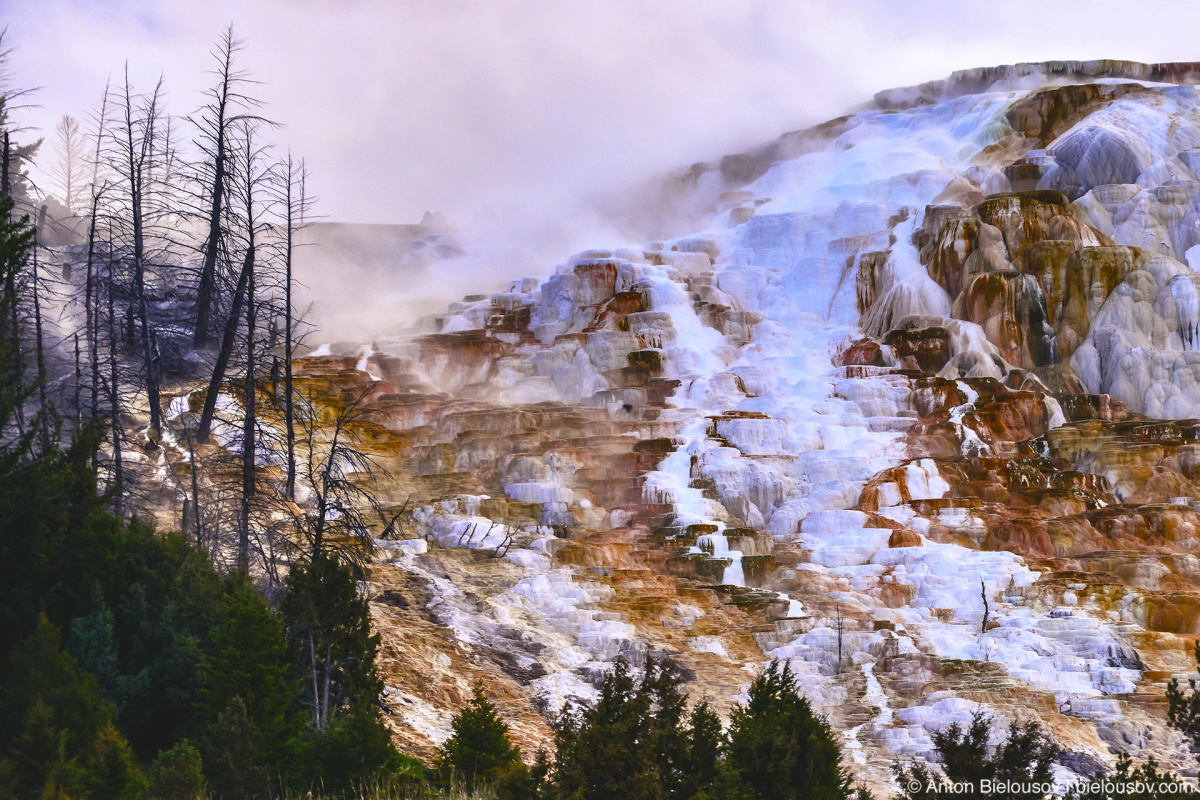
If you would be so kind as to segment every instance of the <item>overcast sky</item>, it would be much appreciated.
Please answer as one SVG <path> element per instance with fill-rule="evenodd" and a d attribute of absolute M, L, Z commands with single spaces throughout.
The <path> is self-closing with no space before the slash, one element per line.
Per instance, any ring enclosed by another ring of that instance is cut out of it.
<path fill-rule="evenodd" d="M 953 69 L 1050 58 L 1125 58 L 1144 61 L 1199 60 L 1196 2 L 977 2 L 763 1 L 561 0 L 512 2 L 301 0 L 137 2 L 130 0 L 0 0 L 0 25 L 7 25 L 15 83 L 42 87 L 24 121 L 49 131 L 64 111 L 82 117 L 96 105 L 107 77 L 120 75 L 126 59 L 135 82 L 144 87 L 164 73 L 173 114 L 193 111 L 211 64 L 208 52 L 227 22 L 248 41 L 242 62 L 263 84 L 258 90 L 273 118 L 287 125 L 276 136 L 311 163 L 323 213 L 334 219 L 376 222 L 413 222 L 428 208 L 464 221 L 479 210 L 538 204 L 547 210 L 665 169 L 711 158 L 830 117 L 883 88 L 946 76 Z"/>

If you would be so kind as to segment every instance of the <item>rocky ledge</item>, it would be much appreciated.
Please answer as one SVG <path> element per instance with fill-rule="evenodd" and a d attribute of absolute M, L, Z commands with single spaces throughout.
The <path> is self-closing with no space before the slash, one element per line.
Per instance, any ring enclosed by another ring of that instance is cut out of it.
<path fill-rule="evenodd" d="M 1188 671 L 1200 613 L 1200 332 L 1200 158 L 1200 98 L 1192 66 L 1098 65 L 1027 65 L 955 76 L 949 82 L 881 95 L 876 108 L 835 121 L 802 138 L 710 167 L 726 188 L 702 232 L 685 239 L 579 253 L 546 277 L 517 279 L 502 293 L 464 298 L 411 337 L 324 349 L 299 367 L 367 392 L 374 448 L 389 469 L 388 498 L 404 514 L 401 539 L 381 540 L 369 585 L 384 651 L 392 725 L 409 750 L 427 751 L 447 735 L 450 716 L 485 675 L 529 756 L 549 739 L 547 716 L 571 698 L 586 699 L 615 659 L 667 653 L 683 664 L 691 697 L 727 711 L 765 660 L 788 659 L 811 699 L 844 735 L 857 777 L 884 789 L 892 759 L 928 756 L 933 732 L 985 705 L 1002 719 L 1039 718 L 1067 753 L 1057 769 L 1084 774 L 1124 752 L 1194 772 L 1181 736 L 1165 725 L 1164 683 Z"/>

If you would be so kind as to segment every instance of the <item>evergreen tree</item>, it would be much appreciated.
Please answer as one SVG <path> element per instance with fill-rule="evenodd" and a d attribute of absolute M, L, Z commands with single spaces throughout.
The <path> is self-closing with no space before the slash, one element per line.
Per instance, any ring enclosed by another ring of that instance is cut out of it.
<path fill-rule="evenodd" d="M 648 659 L 642 681 L 635 681 L 625 660 L 619 660 L 600 685 L 600 697 L 593 707 L 581 710 L 566 709 L 556 722 L 555 789 L 560 796 L 605 800 L 612 798 L 687 798 L 690 743 L 683 722 L 685 700 L 679 688 L 682 681 L 675 664 Z"/>
<path fill-rule="evenodd" d="M 369 604 L 359 593 L 353 571 L 347 566 L 339 564 L 335 556 L 321 552 L 310 564 L 294 564 L 287 579 L 287 592 L 281 604 L 291 656 L 298 669 L 305 704 L 311 708 L 311 724 L 322 731 L 342 709 L 377 707 L 384 687 L 375 667 L 375 656 L 381 637 L 371 632 Z"/>
<path fill-rule="evenodd" d="M 9 324 L 19 318 L 23 287 L 23 274 L 35 237 L 26 217 L 12 219 L 14 204 L 10 196 L 0 196 L 0 584 L 6 587 L 6 601 L 0 605 L 0 660 L 6 659 L 13 646 L 32 632 L 39 611 L 48 609 L 59 599 L 50 592 L 56 580 L 46 565 L 55 564 L 64 550 L 68 523 L 78 522 L 88 509 L 66 505 L 69 487 L 64 474 L 66 463 L 50 452 L 37 459 L 33 445 L 35 426 L 23 426 L 22 410 L 33 393 L 25 372 L 19 326 Z M 86 506 L 87 495 L 77 498 Z"/>
<path fill-rule="evenodd" d="M 329 791 L 344 791 L 376 782 L 387 775 L 399 772 L 403 766 L 399 754 L 392 745 L 390 732 L 379 716 L 378 707 L 351 710 L 337 715 L 323 731 L 311 730 L 297 743 L 290 780 L 291 785 L 301 788 L 320 786 Z"/>
<path fill-rule="evenodd" d="M 139 800 L 144 794 L 147 782 L 138 769 L 133 753 L 127 741 L 112 725 L 107 725 L 101 729 L 93 742 L 83 756 L 83 781 L 86 797 L 109 800 Z"/>
<path fill-rule="evenodd" d="M 105 602 L 101 593 L 97 589 L 94 593 L 93 610 L 86 616 L 77 618 L 72 622 L 68 648 L 78 661 L 79 666 L 97 679 L 103 697 L 113 708 L 118 718 L 127 710 L 132 700 L 149 691 L 148 671 L 144 669 L 133 675 L 121 675 L 119 659 L 119 646 L 116 638 L 114 617 Z"/>
<path fill-rule="evenodd" d="M 966 800 L 978 800 L 994 796 L 994 792 L 984 791 L 988 782 L 1013 785 L 1050 787 L 1053 783 L 1052 765 L 1059 749 L 1048 740 L 1036 722 L 1012 723 L 1005 741 L 989 754 L 988 742 L 991 732 L 992 721 L 981 711 L 973 715 L 971 723 L 967 727 L 954 723 L 934 735 L 934 745 L 942 763 L 941 772 L 922 764 L 895 765 L 893 770 L 907 800 L 931 798 L 939 795 L 938 787 L 947 783 L 964 784 L 969 790 L 955 793 Z M 1045 796 L 1047 792 L 1006 794 L 1014 800 L 1032 800 Z"/>
<path fill-rule="evenodd" d="M 251 766 L 261 767 L 262 787 L 277 777 L 293 743 L 294 733 L 288 713 L 295 686 L 288 676 L 286 649 L 281 621 L 254 590 L 247 579 L 241 578 L 225 596 L 224 620 L 214 633 L 214 654 L 205 660 L 202 693 L 208 719 L 213 720 L 205 738 L 205 754 L 213 773 L 214 788 L 222 789 L 222 775 L 241 778 Z M 211 758 L 225 759 L 229 764 L 218 771 Z"/>
<path fill-rule="evenodd" d="M 249 718 L 245 702 L 236 695 L 208 729 L 204 759 L 210 778 L 215 797 L 227 800 L 265 796 L 271 785 L 271 776 L 259 767 L 264 761 L 263 736 Z"/>
<path fill-rule="evenodd" d="M 0 163 L 0 194 L 18 199 L 28 204 L 34 192 L 32 183 L 29 179 L 26 168 L 32 162 L 43 140 L 39 139 L 32 143 L 20 145 L 11 134 L 21 129 L 12 117 L 15 112 L 29 107 L 27 99 L 36 89 L 14 87 L 9 84 L 10 72 L 8 61 L 13 51 L 5 43 L 6 30 L 0 30 Z"/>
<path fill-rule="evenodd" d="M 33 633 L 13 651 L 0 692 L 0 719 L 4 757 L 0 764 L 0 787 L 7 798 L 38 798 L 57 794 L 122 800 L 138 797 L 144 785 L 126 741 L 111 725 L 111 708 L 102 699 L 95 679 L 78 669 L 74 659 L 60 648 L 58 631 L 43 615 L 39 618 Z"/>
<path fill-rule="evenodd" d="M 545 750 L 539 749 L 533 768 L 527 768 L 522 762 L 518 762 L 497 781 L 494 788 L 497 800 L 550 800 L 553 796 L 549 779 L 552 764 Z"/>
<path fill-rule="evenodd" d="M 149 796 L 155 800 L 194 800 L 205 796 L 207 789 L 203 771 L 202 761 L 199 751 L 185 739 L 177 743 L 171 748 L 159 753 L 147 772 Z"/>
<path fill-rule="evenodd" d="M 762 799 L 845 800 L 850 794 L 849 782 L 840 765 L 840 750 L 828 723 L 814 714 L 808 702 L 799 692 L 788 666 L 773 662 L 750 686 L 748 704 L 737 708 L 732 714 L 729 735 L 728 759 L 753 797 Z"/>
<path fill-rule="evenodd" d="M 746 789 L 741 785 L 740 777 L 727 761 L 728 739 L 716 714 L 712 712 L 706 703 L 701 703 L 694 708 L 690 717 L 687 735 L 687 754 L 683 773 L 686 778 L 679 797 L 700 800 L 734 799 L 748 796 Z"/>
<path fill-rule="evenodd" d="M 659 661 L 649 656 L 640 688 L 647 698 L 649 707 L 648 728 L 645 742 L 654 760 L 653 770 L 660 782 L 663 798 L 684 798 L 689 775 L 690 755 L 688 731 L 685 726 L 686 698 L 680 688 L 683 681 L 677 665 L 672 661 Z"/>
<path fill-rule="evenodd" d="M 661 786 L 651 767 L 651 755 L 645 747 L 649 706 L 648 698 L 638 688 L 626 662 L 622 658 L 604 678 L 596 705 L 581 712 L 566 708 L 556 724 L 556 750 L 555 783 L 560 796 L 601 800 L 661 798 Z"/>
<path fill-rule="evenodd" d="M 5 796 L 13 798 L 31 798 L 48 795 L 57 797 L 78 790 L 81 780 L 75 756 L 70 754 L 74 749 L 69 732 L 56 724 L 54 710 L 39 698 L 31 703 L 16 737 L 6 750 L 4 759 L 0 761 L 0 786 Z"/>
<path fill-rule="evenodd" d="M 451 737 L 442 745 L 438 757 L 437 770 L 442 783 L 446 785 L 453 783 L 471 790 L 479 786 L 490 786 L 520 764 L 520 752 L 510 741 L 507 724 L 499 717 L 495 707 L 484 694 L 482 682 L 474 684 L 472 701 L 453 718 Z"/>
<path fill-rule="evenodd" d="M 216 574 L 204 553 L 178 533 L 159 534 L 141 524 L 130 524 L 123 540 L 123 567 L 115 572 L 105 589 L 112 609 L 121 662 L 118 686 L 123 692 L 118 720 L 141 755 L 148 760 L 166 743 L 174 742 L 196 728 L 202 664 L 215 650 L 214 632 L 221 630 L 226 592 L 237 578 L 223 578 Z"/>
<path fill-rule="evenodd" d="M 286 580 L 287 592 L 280 602 L 299 705 L 307 711 L 308 725 L 296 760 L 299 779 L 311 783 L 319 780 L 326 787 L 342 789 L 374 779 L 398 758 L 380 713 L 383 686 L 374 661 L 381 637 L 371 631 L 369 604 L 359 593 L 352 568 L 339 563 L 333 554 L 322 552 L 309 564 L 294 564 Z"/>
<path fill-rule="evenodd" d="M 1189 679 L 1190 692 L 1185 695 L 1180 689 L 1178 679 L 1172 678 L 1168 685 L 1166 695 L 1168 703 L 1168 723 L 1183 732 L 1189 739 L 1194 749 L 1200 749 L 1200 693 L 1197 689 L 1197 681 L 1194 677 Z M 1194 657 L 1199 671 L 1200 669 L 1200 640 L 1194 644 Z"/>
<path fill-rule="evenodd" d="M 1193 785 L 1181 780 L 1174 774 L 1157 770 L 1157 762 L 1152 759 L 1136 767 L 1126 753 L 1120 753 L 1114 771 L 1110 773 L 1100 772 L 1086 784 L 1088 791 L 1082 793 L 1073 791 L 1067 795 L 1068 800 L 1167 800 L 1171 798 L 1183 798 L 1187 800 L 1198 800 L 1200 794 Z"/>
<path fill-rule="evenodd" d="M 90 741 L 110 719 L 111 710 L 101 698 L 94 678 L 78 669 L 74 659 L 59 646 L 59 631 L 42 615 L 38 619 L 35 631 L 12 653 L 0 694 L 0 745 L 9 743 L 17 732 L 9 727 L 14 722 L 21 725 L 35 704 L 41 702 L 53 715 L 55 724 L 66 730 L 76 744 Z"/>

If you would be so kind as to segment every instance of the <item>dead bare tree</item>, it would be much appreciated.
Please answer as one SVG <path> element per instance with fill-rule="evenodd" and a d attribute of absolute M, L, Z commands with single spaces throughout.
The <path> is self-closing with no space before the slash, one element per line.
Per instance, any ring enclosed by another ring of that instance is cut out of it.
<path fill-rule="evenodd" d="M 0 320 L 0 324 L 6 324 L 13 346 L 14 369 L 13 378 L 16 384 L 17 395 L 23 396 L 24 392 L 25 371 L 21 328 L 19 295 L 17 290 L 21 275 L 17 269 L 5 273 L 5 293 L 15 299 L 9 306 L 9 320 Z M 12 152 L 8 130 L 4 130 L 2 161 L 3 169 L 0 181 L 0 197 L 13 198 L 12 191 L 10 165 L 12 158 Z M 18 433 L 23 437 L 25 432 L 24 409 L 22 403 L 14 408 L 14 415 Z M 0 64 L 8 53 L 0 53 Z M 0 118 L 1 125 L 4 118 Z"/>
<path fill-rule="evenodd" d="M 82 395 L 84 381 L 83 377 L 81 352 L 79 335 L 76 331 L 73 335 L 74 353 L 74 393 L 73 404 L 75 412 L 75 430 L 79 432 L 83 430 Z"/>
<path fill-rule="evenodd" d="M 989 659 L 986 649 L 986 633 L 988 624 L 990 620 L 990 608 L 987 596 L 986 587 L 982 577 L 980 577 L 981 593 L 981 597 L 983 605 L 983 614 L 981 622 L 980 635 L 980 643 L 983 653 L 985 662 Z"/>
<path fill-rule="evenodd" d="M 96 283 L 97 239 L 97 223 L 100 205 L 106 186 L 94 186 L 93 189 L 87 246 L 84 298 L 85 314 L 85 333 L 87 340 L 91 373 L 90 400 L 90 419 L 96 419 L 100 413 L 99 394 L 101 382 L 101 366 L 99 352 L 99 319 L 100 315 L 96 306 L 97 287 Z"/>
<path fill-rule="evenodd" d="M 99 416 L 99 394 L 101 382 L 101 366 L 99 352 L 99 310 L 96 306 L 97 289 L 95 272 L 96 262 L 97 228 L 101 202 L 108 185 L 99 181 L 102 162 L 103 146 L 107 133 L 107 118 L 109 87 L 106 83 L 99 110 L 95 117 L 96 123 L 94 136 L 95 146 L 89 186 L 91 201 L 91 210 L 88 228 L 85 282 L 85 329 L 91 370 L 90 417 L 94 420 Z M 93 466 L 95 466 L 95 453 L 93 453 Z"/>
<path fill-rule="evenodd" d="M 258 255 L 257 243 L 251 235 L 246 239 L 241 266 L 233 292 L 230 312 L 227 318 L 221 342 L 217 352 L 197 430 L 197 441 L 208 442 L 216 408 L 216 401 L 234 351 L 239 324 L 246 304 L 246 295 Z M 252 150 L 253 158 L 241 167 L 252 172 L 248 179 L 243 176 L 237 181 L 240 187 L 248 180 L 256 193 L 268 174 L 259 168 L 260 155 Z M 240 126 L 245 139 L 252 139 L 259 126 L 267 123 L 255 117 L 243 117 Z M 266 227 L 259 214 L 253 219 L 240 222 L 245 230 L 257 226 Z M 231 235 L 227 226 L 222 235 L 227 240 Z M 225 218 L 224 224 L 229 225 L 229 221 Z"/>
<path fill-rule="evenodd" d="M 843 621 L 839 603 L 836 605 L 837 619 L 837 646 L 838 650 L 837 673 L 841 674 L 844 662 L 843 655 Z"/>
<path fill-rule="evenodd" d="M 280 182 L 283 190 L 284 228 L 285 233 L 282 257 L 284 269 L 282 298 L 284 322 L 283 373 L 283 390 L 282 407 L 285 423 L 286 445 L 286 472 L 284 493 L 287 500 L 294 501 L 297 466 L 294 403 L 293 366 L 297 336 L 293 299 L 293 258 L 295 246 L 294 234 L 303 227 L 305 214 L 312 202 L 306 191 L 307 169 L 303 159 L 297 165 L 289 151 L 286 161 L 281 166 Z"/>
<path fill-rule="evenodd" d="M 13 87 L 9 64 L 13 49 L 5 44 L 7 28 L 0 29 L 0 131 L 3 139 L 4 157 L 0 169 L 0 194 L 13 198 L 18 205 L 24 208 L 17 213 L 32 211 L 29 205 L 32 184 L 25 168 L 31 161 L 42 143 L 41 139 L 23 144 L 13 140 L 12 135 L 27 130 L 16 124 L 14 113 L 30 107 L 28 97 L 37 91 L 37 87 L 21 88 Z"/>
<path fill-rule="evenodd" d="M 111 465 L 113 481 L 114 512 L 119 516 L 123 515 L 125 486 L 122 455 L 122 441 L 120 375 L 118 360 L 115 302 L 115 287 L 112 233 L 110 229 L 108 240 L 108 266 L 106 280 L 108 351 L 109 374 L 108 379 L 109 408 L 112 454 Z"/>
<path fill-rule="evenodd" d="M 75 213 L 86 202 L 85 169 L 85 149 L 87 145 L 78 121 L 71 115 L 65 113 L 55 127 L 56 138 L 54 142 L 56 157 L 55 169 L 52 175 L 52 185 L 69 213 Z"/>
<path fill-rule="evenodd" d="M 223 223 L 229 186 L 229 167 L 232 134 L 236 125 L 251 119 L 259 120 L 247 112 L 259 105 L 258 101 L 243 93 L 241 88 L 251 83 L 246 72 L 235 68 L 235 58 L 244 46 L 244 41 L 236 38 L 231 24 L 212 53 L 217 63 L 215 74 L 218 82 L 207 93 L 209 100 L 190 120 L 199 132 L 194 145 L 205 155 L 198 168 L 198 178 L 206 194 L 205 220 L 207 229 L 197 292 L 193 344 L 198 347 L 209 344 L 216 296 L 218 259 L 223 251 L 225 232 Z"/>
<path fill-rule="evenodd" d="M 161 79 L 150 95 L 140 98 L 134 95 L 126 72 L 123 96 L 123 119 L 115 138 L 121 163 L 122 181 L 126 184 L 128 205 L 125 210 L 129 228 L 132 275 L 132 310 L 137 324 L 142 362 L 142 373 L 148 404 L 151 445 L 156 446 L 162 430 L 159 384 L 159 365 L 150 324 L 146 282 L 147 260 L 147 201 L 150 190 L 150 175 L 156 156 L 156 136 L 160 133 L 162 85 Z"/>
<path fill-rule="evenodd" d="M 307 557 L 311 560 L 325 550 L 337 551 L 343 559 L 358 563 L 370 549 L 370 519 L 382 514 L 374 490 L 380 476 L 386 474 L 366 449 L 363 437 L 365 418 L 365 402 L 370 386 L 348 397 L 329 381 L 309 382 L 304 392 L 297 394 L 297 422 L 301 433 L 303 458 L 301 465 L 304 488 L 311 494 L 310 510 L 302 509 L 295 520 L 296 528 L 307 544 Z"/>
<path fill-rule="evenodd" d="M 245 369 L 243 405 L 242 466 L 242 496 L 239 529 L 238 560 L 242 569 L 248 569 L 251 528 L 251 513 L 257 486 L 256 461 L 256 392 L 257 388 L 256 353 L 257 300 L 254 263 L 257 250 L 257 228 L 260 223 L 259 209 L 256 203 L 256 190 L 262 175 L 257 173 L 255 167 L 257 156 L 254 148 L 253 127 L 247 122 L 244 131 L 244 169 L 241 177 L 246 225 L 246 296 Z"/>
<path fill-rule="evenodd" d="M 38 426 L 41 437 L 40 445 L 43 453 L 49 452 L 51 445 L 51 434 L 50 429 L 52 410 L 47 396 L 46 385 L 47 373 L 46 369 L 43 324 L 41 311 L 38 248 L 35 229 L 35 240 L 33 249 L 31 291 L 33 302 L 35 329 L 35 352 L 37 371 L 36 383 L 38 391 L 39 407 L 37 416 Z"/>

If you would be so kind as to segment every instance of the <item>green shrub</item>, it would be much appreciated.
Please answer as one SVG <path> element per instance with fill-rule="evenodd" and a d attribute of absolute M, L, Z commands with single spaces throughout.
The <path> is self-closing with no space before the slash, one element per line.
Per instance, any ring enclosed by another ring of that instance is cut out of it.
<path fill-rule="evenodd" d="M 985 782 L 1032 786 L 1050 786 L 1053 782 L 1052 764 L 1060 751 L 1045 735 L 1037 722 L 1011 723 L 1006 740 L 989 753 L 988 741 L 991 734 L 992 722 L 982 711 L 976 713 L 967 727 L 955 723 L 934 734 L 934 745 L 942 763 L 940 771 L 919 763 L 905 766 L 898 763 L 892 768 L 907 800 L 923 800 L 940 796 L 938 788 L 949 783 L 966 785 L 969 790 L 956 792 L 955 796 L 968 800 L 980 800 L 994 796 L 993 792 L 984 792 Z M 1044 793 L 1012 794 L 1013 800 L 1031 800 L 1042 797 Z"/>
<path fill-rule="evenodd" d="M 844 800 L 850 796 L 851 786 L 840 764 L 841 753 L 833 732 L 826 721 L 813 713 L 808 702 L 799 692 L 789 668 L 774 661 L 750 686 L 748 703 L 732 712 L 727 759 L 754 798 L 789 800 Z"/>
<path fill-rule="evenodd" d="M 453 719 L 451 736 L 441 747 L 438 755 L 437 770 L 440 783 L 449 786 L 452 781 L 460 786 L 471 787 L 494 784 L 505 774 L 521 763 L 520 752 L 510 741 L 507 724 L 499 717 L 495 707 L 486 697 L 481 683 L 475 683 L 472 699 Z"/>
<path fill-rule="evenodd" d="M 172 748 L 160 752 L 148 770 L 149 795 L 152 800 L 196 800 L 206 795 L 206 782 L 204 777 L 202 760 L 199 751 L 185 739 L 176 743 Z"/>

